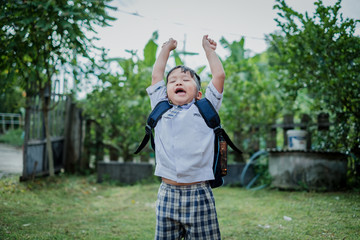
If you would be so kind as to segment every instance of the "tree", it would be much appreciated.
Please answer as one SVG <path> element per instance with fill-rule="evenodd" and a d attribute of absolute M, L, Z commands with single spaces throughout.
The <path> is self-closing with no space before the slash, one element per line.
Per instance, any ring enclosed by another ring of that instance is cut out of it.
<path fill-rule="evenodd" d="M 45 96 L 50 90 L 54 79 L 59 73 L 60 69 L 70 73 L 77 83 L 79 79 L 79 73 L 87 74 L 92 71 L 92 65 L 80 65 L 85 60 L 89 60 L 91 64 L 95 62 L 90 53 L 96 49 L 93 43 L 93 38 L 88 37 L 84 32 L 95 32 L 94 26 L 107 26 L 109 21 L 115 20 L 107 14 L 107 10 L 114 9 L 106 4 L 111 0 L 86 1 L 74 0 L 17 0 L 15 1 L 2 1 L 0 8 L 0 41 L 2 46 L 0 50 L 0 77 L 6 80 L 1 82 L 1 88 L 8 87 L 15 83 L 25 87 L 28 97 L 38 93 L 42 101 L 42 109 L 44 117 L 47 149 L 49 158 L 49 168 L 50 176 L 54 175 L 52 147 L 50 139 L 51 135 L 48 122 L 48 112 L 54 106 L 49 106 L 49 98 Z"/>
<path fill-rule="evenodd" d="M 152 38 L 149 40 L 144 49 L 144 59 L 140 59 L 135 51 L 127 51 L 132 55 L 128 58 L 122 58 L 108 59 L 103 71 L 99 76 L 100 82 L 91 93 L 87 95 L 87 99 L 84 103 L 85 112 L 91 118 L 96 120 L 100 125 L 104 131 L 104 144 L 109 150 L 111 160 L 118 160 L 119 154 L 126 161 L 131 161 L 134 157 L 133 153 L 144 134 L 144 127 L 147 117 L 150 112 L 150 106 L 146 91 L 151 81 L 152 67 L 155 61 L 157 48 L 156 40 L 158 39 L 158 33 L 154 32 Z M 109 64 L 116 62 L 120 68 L 120 72 L 116 73 L 112 73 Z M 141 156 L 145 158 L 150 154 L 144 151 Z"/>
<path fill-rule="evenodd" d="M 331 115 L 334 124 L 330 137 L 325 139 L 327 149 L 346 151 L 351 151 L 360 158 L 360 38 L 354 35 L 358 20 L 345 18 L 340 14 L 341 0 L 338 0 L 334 6 L 324 6 L 321 0 L 315 2 L 316 10 L 312 17 L 307 13 L 301 14 L 290 8 L 284 0 L 278 0 L 274 8 L 279 10 L 280 19 L 276 20 L 282 32 L 270 34 L 270 45 L 274 53 L 271 58 L 272 62 L 279 74 L 279 82 L 295 99 L 301 91 L 305 90 L 313 100 L 312 111 L 328 111 Z"/>
<path fill-rule="evenodd" d="M 225 48 L 229 50 L 230 54 L 223 62 L 224 69 L 226 73 L 226 79 L 223 103 L 220 113 L 224 127 L 234 136 L 235 144 L 242 147 L 246 153 L 251 154 L 258 150 L 254 141 L 267 134 L 266 129 L 270 124 L 274 124 L 282 108 L 282 91 L 277 87 L 278 82 L 274 80 L 268 67 L 268 59 L 267 52 L 251 57 L 244 47 L 245 40 L 243 39 L 229 43 L 226 39 L 222 38 L 220 42 Z M 244 161 L 240 156 L 236 155 L 235 161 Z"/>

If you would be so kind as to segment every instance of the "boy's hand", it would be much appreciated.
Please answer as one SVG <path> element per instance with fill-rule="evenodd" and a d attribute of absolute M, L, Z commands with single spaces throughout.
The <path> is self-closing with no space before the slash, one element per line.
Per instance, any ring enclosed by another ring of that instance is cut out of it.
<path fill-rule="evenodd" d="M 202 44 L 207 58 L 209 63 L 212 76 L 212 83 L 219 93 L 223 92 L 224 83 L 225 79 L 225 72 L 224 70 L 221 62 L 215 51 L 217 46 L 217 43 L 213 40 L 209 38 L 208 39 L 208 35 L 204 35 L 202 40 Z"/>
<path fill-rule="evenodd" d="M 171 51 L 177 48 L 177 41 L 172 38 L 169 39 L 169 40 L 162 45 L 162 48 L 158 57 L 155 62 L 153 69 L 152 76 L 152 85 L 156 84 L 158 82 L 162 81 L 164 77 L 164 74 L 167 62 Z"/>
<path fill-rule="evenodd" d="M 175 49 L 176 49 L 177 45 L 177 41 L 172 38 L 171 38 L 161 46 L 163 47 L 161 48 L 168 48 L 169 51 L 171 51 Z"/>
<path fill-rule="evenodd" d="M 208 39 L 208 35 L 204 35 L 202 41 L 202 45 L 205 51 L 208 51 L 206 50 L 211 49 L 215 51 L 216 49 L 217 43 L 213 40 L 209 38 Z"/>

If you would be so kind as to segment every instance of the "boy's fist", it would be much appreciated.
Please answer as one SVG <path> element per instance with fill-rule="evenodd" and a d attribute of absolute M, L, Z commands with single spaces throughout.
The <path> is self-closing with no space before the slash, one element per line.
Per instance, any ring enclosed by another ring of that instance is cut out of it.
<path fill-rule="evenodd" d="M 162 48 L 169 48 L 169 51 L 176 49 L 177 45 L 177 41 L 172 38 L 169 39 L 169 40 L 165 42 L 162 46 Z"/>
<path fill-rule="evenodd" d="M 204 35 L 202 41 L 202 45 L 205 50 L 209 49 L 209 48 L 213 50 L 216 50 L 217 43 L 213 40 L 209 38 L 208 39 L 208 35 Z"/>

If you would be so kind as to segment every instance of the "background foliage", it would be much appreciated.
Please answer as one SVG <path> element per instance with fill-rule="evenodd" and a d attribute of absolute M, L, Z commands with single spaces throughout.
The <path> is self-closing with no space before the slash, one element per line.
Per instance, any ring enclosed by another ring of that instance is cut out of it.
<path fill-rule="evenodd" d="M 2 1 L 0 8 L 0 40 L 2 44 L 0 51 L 0 71 L 1 77 L 6 80 L 1 82 L 0 89 L 5 89 L 13 84 L 23 86 L 28 92 L 31 84 L 35 84 L 40 91 L 45 87 L 45 83 L 54 80 L 53 77 L 58 74 L 60 70 L 72 73 L 75 80 L 78 80 L 78 70 L 87 73 L 89 70 L 86 65 L 81 65 L 80 58 L 87 59 L 94 63 L 91 54 L 95 47 L 93 44 L 94 39 L 87 36 L 86 32 L 94 32 L 94 26 L 98 25 L 103 26 L 108 26 L 108 21 L 115 20 L 107 14 L 107 9 L 114 9 L 107 5 L 108 0 L 100 1 L 72 1 L 72 5 L 66 0 L 35 0 L 33 1 Z"/>
<path fill-rule="evenodd" d="M 242 147 L 245 152 L 251 154 L 258 150 L 253 143 L 261 137 L 264 141 L 267 135 L 269 126 L 275 123 L 284 104 L 282 99 L 283 93 L 282 89 L 278 88 L 278 83 L 273 77 L 268 66 L 268 55 L 266 52 L 252 57 L 251 58 L 244 47 L 245 40 L 243 39 L 230 43 L 223 37 L 220 42 L 229 51 L 230 55 L 223 62 L 224 69 L 227 75 L 224 92 L 223 105 L 220 111 L 223 123 L 227 130 L 231 132 L 237 145 Z M 236 160 L 242 160 L 240 156 L 236 156 Z M 255 129 L 260 130 L 255 133 Z"/>
<path fill-rule="evenodd" d="M 359 159 L 360 127 L 360 71 L 359 67 L 360 55 L 360 39 L 355 34 L 356 25 L 360 20 L 344 19 L 340 13 L 341 1 L 337 1 L 333 6 L 325 6 L 321 0 L 315 2 L 316 10 L 313 15 L 299 13 L 289 7 L 284 0 L 277 0 L 274 7 L 278 12 L 278 31 L 268 36 L 269 48 L 265 53 L 253 55 L 244 47 L 245 39 L 231 42 L 222 37 L 220 43 L 230 54 L 222 59 L 227 78 L 225 88 L 223 104 L 220 113 L 224 127 L 234 140 L 245 152 L 245 159 L 259 149 L 256 142 L 260 137 L 260 148 L 265 148 L 270 125 L 281 122 L 284 114 L 291 113 L 298 117 L 303 113 L 310 114 L 314 123 L 319 112 L 329 112 L 332 125 L 328 134 L 312 134 L 315 139 L 313 148 L 351 153 Z M 79 102 L 85 110 L 86 117 L 95 121 L 101 126 L 104 146 L 109 149 L 110 159 L 115 160 L 120 156 L 126 161 L 131 161 L 134 157 L 132 153 L 143 137 L 146 118 L 150 111 L 150 105 L 145 89 L 150 84 L 152 67 L 156 58 L 158 47 L 156 31 L 151 37 L 144 48 L 142 59 L 136 51 L 128 51 L 129 58 L 108 59 L 106 53 L 93 46 L 93 38 L 88 37 L 85 32 L 94 32 L 94 25 L 107 26 L 112 19 L 107 11 L 111 9 L 107 1 L 72 1 L 70 5 L 66 0 L 9 1 L 0 5 L 0 39 L 2 47 L 0 51 L 0 82 L 2 106 L 0 111 L 16 111 L 20 107 L 12 104 L 10 99 L 18 99 L 24 88 L 35 82 L 40 93 L 46 88 L 45 83 L 49 83 L 63 71 L 72 76 L 77 82 L 95 77 L 96 82 L 92 92 Z M 186 55 L 196 55 L 185 51 L 174 51 L 171 58 L 177 65 L 183 63 L 182 58 Z M 205 65 L 196 69 L 198 73 L 208 74 L 209 69 Z M 151 151 L 148 147 L 139 158 L 147 160 Z M 241 156 L 234 156 L 234 161 L 245 161 Z M 208 83 L 205 77 L 203 88 Z"/>
<path fill-rule="evenodd" d="M 326 7 L 321 0 L 315 2 L 316 10 L 312 17 L 307 13 L 303 15 L 290 8 L 284 0 L 278 0 L 274 8 L 279 10 L 278 14 L 280 18 L 276 20 L 282 33 L 270 35 L 271 57 L 271 63 L 278 72 L 278 78 L 282 88 L 294 99 L 298 98 L 301 93 L 305 93 L 312 101 L 310 107 L 312 112 L 324 111 L 330 113 L 331 121 L 333 125 L 329 133 L 321 143 L 323 149 L 327 149 L 354 152 L 360 157 L 360 38 L 354 35 L 359 20 L 346 19 L 340 14 L 341 0 L 337 1 L 335 5 Z"/>
<path fill-rule="evenodd" d="M 151 81 L 152 67 L 155 61 L 157 46 L 155 42 L 157 39 L 157 33 L 155 32 L 144 48 L 144 59 L 140 59 L 136 52 L 129 51 L 131 56 L 126 59 L 119 58 L 117 59 L 109 59 L 104 66 L 107 70 L 99 75 L 99 83 L 83 103 L 87 115 L 97 121 L 101 126 L 104 131 L 104 141 L 112 154 L 110 156 L 110 160 L 117 160 L 120 154 L 125 161 L 131 161 L 133 158 L 133 153 L 137 143 L 139 142 L 144 134 L 144 124 L 150 111 L 150 102 L 147 96 L 146 89 Z M 109 68 L 109 64 L 115 62 L 120 69 L 118 73 L 112 73 Z M 146 157 L 146 151 L 141 155 Z"/>
<path fill-rule="evenodd" d="M 48 118 L 48 112 L 56 106 L 50 106 L 49 96 L 52 86 L 52 82 L 61 74 L 69 73 L 76 84 L 79 80 L 79 74 L 87 75 L 91 73 L 95 61 L 91 54 L 96 49 L 93 43 L 93 39 L 87 36 L 86 32 L 95 32 L 94 25 L 107 26 L 109 21 L 115 20 L 108 15 L 107 9 L 115 9 L 107 5 L 110 0 L 89 1 L 45 0 L 34 0 L 32 1 L 2 1 L 0 5 L 0 40 L 2 46 L 0 50 L 0 77 L 6 81 L 0 81 L 0 89 L 10 88 L 14 85 L 18 85 L 25 89 L 27 96 L 39 96 L 42 104 L 41 109 L 43 114 L 46 139 L 46 147 L 49 158 L 49 170 L 50 176 L 54 176 L 53 157 L 51 142 L 51 135 Z M 82 64 L 81 60 L 87 60 L 90 64 Z M 25 131 L 25 140 L 27 137 L 27 131 Z"/>

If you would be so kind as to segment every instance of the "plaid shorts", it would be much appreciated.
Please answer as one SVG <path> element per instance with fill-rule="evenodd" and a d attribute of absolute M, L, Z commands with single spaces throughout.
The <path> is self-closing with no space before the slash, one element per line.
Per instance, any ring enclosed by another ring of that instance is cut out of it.
<path fill-rule="evenodd" d="M 177 186 L 161 183 L 158 194 L 156 213 L 157 218 L 155 240 L 164 239 L 168 240 L 173 239 L 212 239 L 216 240 L 221 239 L 214 198 L 210 185 L 207 183 L 202 183 L 186 186 Z"/>

